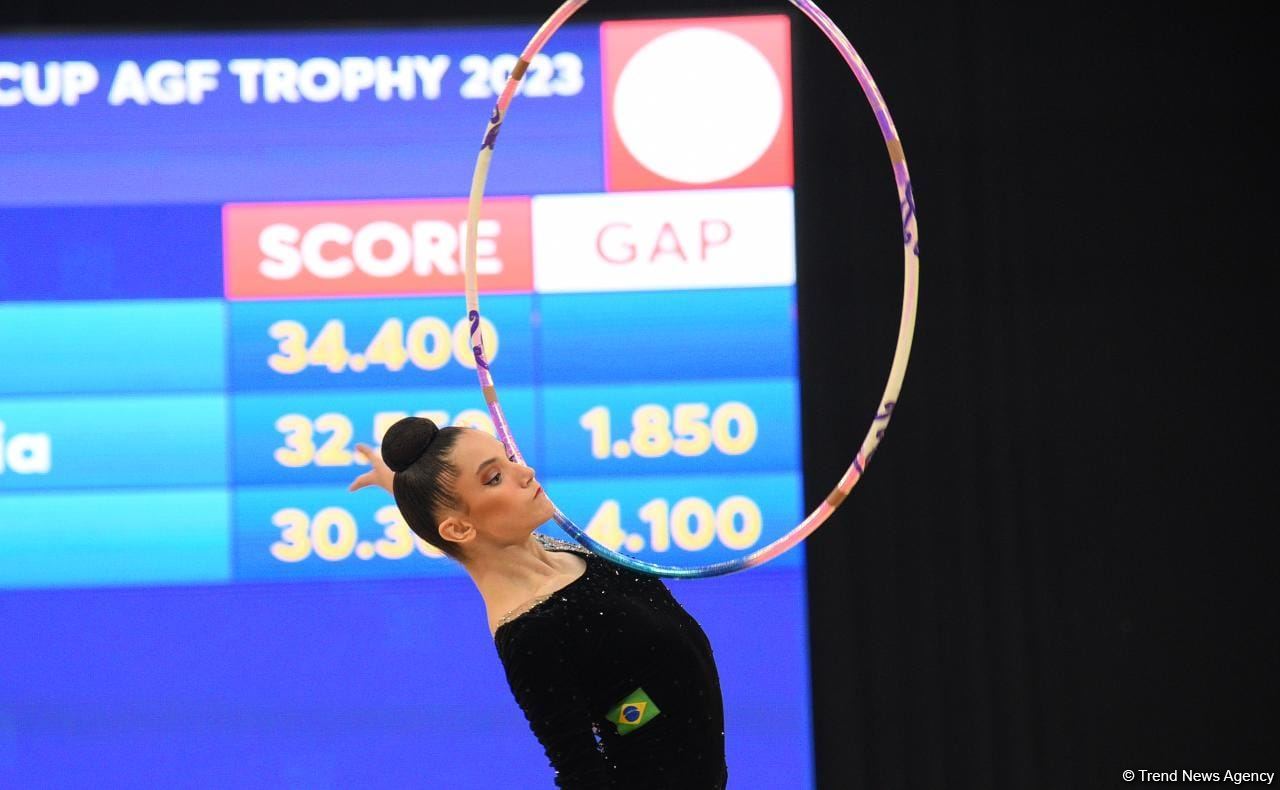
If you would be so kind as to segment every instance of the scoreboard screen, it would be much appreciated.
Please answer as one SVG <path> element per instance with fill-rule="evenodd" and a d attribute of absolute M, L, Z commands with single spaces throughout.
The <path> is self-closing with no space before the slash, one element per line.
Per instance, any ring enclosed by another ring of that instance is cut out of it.
<path fill-rule="evenodd" d="M 116 777 L 139 783 L 288 787 L 550 785 L 552 771 L 507 687 L 475 588 L 462 568 L 413 535 L 387 493 L 346 488 L 368 465 L 355 451 L 407 414 L 493 432 L 467 344 L 462 265 L 471 172 L 491 107 L 533 25 L 501 27 L 0 36 L 0 623 L 0 786 L 67 786 Z M 524 453 L 557 505 L 606 545 L 655 562 L 696 566 L 743 555 L 780 537 L 803 517 L 796 328 L 789 18 L 768 15 L 668 20 L 623 20 L 566 26 L 532 63 L 502 134 L 476 239 L 483 329 L 503 405 Z M 759 569 L 718 579 L 666 582 L 712 638 L 724 692 L 728 764 L 736 784 L 797 787 L 813 783 L 803 553 L 795 550 Z"/>

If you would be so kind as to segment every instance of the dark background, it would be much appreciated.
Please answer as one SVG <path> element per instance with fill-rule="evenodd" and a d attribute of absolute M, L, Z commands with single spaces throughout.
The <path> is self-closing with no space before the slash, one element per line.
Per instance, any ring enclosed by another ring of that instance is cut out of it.
<path fill-rule="evenodd" d="M 912 172 L 922 241 L 920 313 L 911 365 L 890 434 L 852 498 L 808 544 L 817 777 L 821 788 L 1120 787 L 1122 770 L 1280 771 L 1276 605 L 1276 514 L 1263 482 L 1272 475 L 1273 424 L 1264 383 L 1277 365 L 1264 329 L 1275 293 L 1276 243 L 1271 235 L 1263 106 L 1275 107 L 1268 23 L 1231 1 L 1175 12 L 1171 3 L 833 2 L 823 6 L 863 54 L 895 116 Z M 898 212 L 887 155 L 859 89 L 825 39 L 795 15 L 799 295 L 807 500 L 815 505 L 848 463 L 875 411 L 897 330 L 902 276 Z M 219 27 L 541 19 L 553 8 L 546 2 L 224 2 L 208 5 L 17 1 L 0 9 L 0 24 L 30 28 Z M 784 10 L 781 3 L 597 0 L 578 17 Z"/>

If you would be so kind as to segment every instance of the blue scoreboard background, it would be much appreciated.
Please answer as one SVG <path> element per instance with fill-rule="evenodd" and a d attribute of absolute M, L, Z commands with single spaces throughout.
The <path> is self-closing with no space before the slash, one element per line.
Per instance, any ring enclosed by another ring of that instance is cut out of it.
<path fill-rule="evenodd" d="M 353 451 L 407 413 L 492 430 L 466 349 L 460 254 L 470 173 L 488 112 L 532 27 L 202 34 L 0 35 L 0 786 L 431 787 L 549 787 L 552 771 L 508 690 L 475 588 L 462 569 L 414 537 L 383 491 L 346 492 L 362 461 Z M 479 241 L 482 306 L 501 398 L 520 444 L 557 504 L 606 544 L 654 561 L 698 565 L 740 555 L 774 540 L 802 518 L 796 340 L 788 19 L 779 16 L 609 22 L 565 27 L 532 65 L 498 147 Z M 729 773 L 735 787 L 800 787 L 812 785 L 806 612 L 801 551 L 753 571 L 711 580 L 667 582 L 710 635 L 723 681 Z"/>

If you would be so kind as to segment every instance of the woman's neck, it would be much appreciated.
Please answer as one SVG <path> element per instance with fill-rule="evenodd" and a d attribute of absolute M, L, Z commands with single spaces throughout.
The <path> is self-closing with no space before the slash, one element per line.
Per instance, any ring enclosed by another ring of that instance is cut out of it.
<path fill-rule="evenodd" d="M 517 544 L 486 549 L 463 565 L 484 599 L 492 631 L 497 620 L 531 600 L 560 588 L 582 572 L 585 562 L 574 555 L 547 551 L 532 533 L 526 541 Z"/>

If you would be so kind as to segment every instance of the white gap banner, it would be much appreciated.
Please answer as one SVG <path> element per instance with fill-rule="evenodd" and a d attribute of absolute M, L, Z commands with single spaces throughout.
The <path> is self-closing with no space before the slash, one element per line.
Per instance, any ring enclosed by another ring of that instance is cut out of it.
<path fill-rule="evenodd" d="M 791 187 L 670 191 L 536 196 L 532 198 L 533 271 L 535 292 L 546 293 L 678 290 L 792 285 L 795 280 L 794 203 Z"/>

